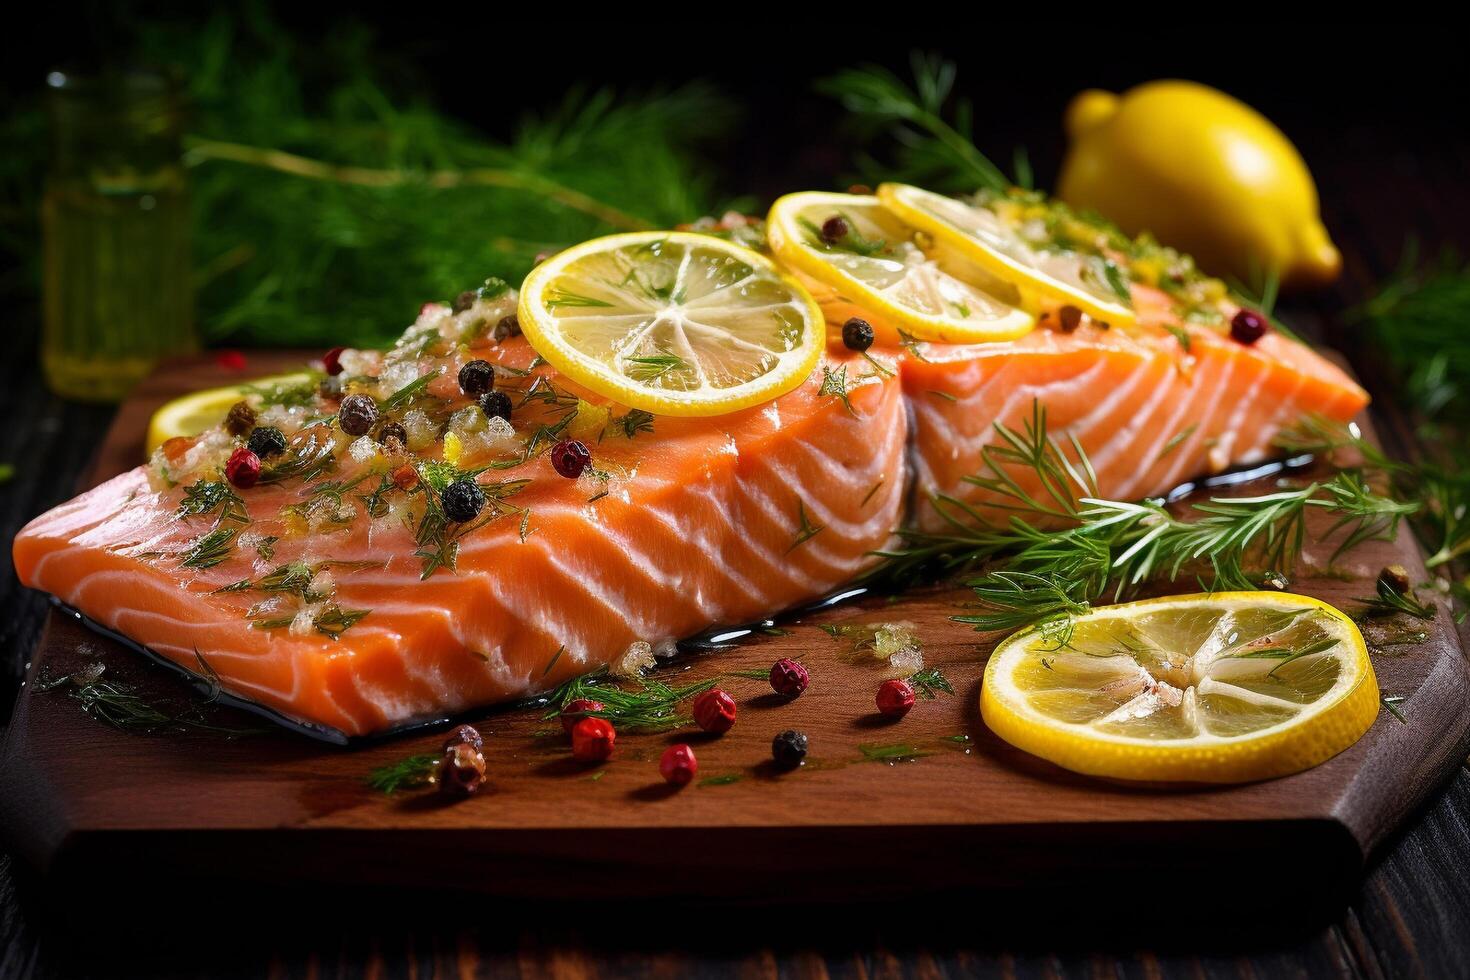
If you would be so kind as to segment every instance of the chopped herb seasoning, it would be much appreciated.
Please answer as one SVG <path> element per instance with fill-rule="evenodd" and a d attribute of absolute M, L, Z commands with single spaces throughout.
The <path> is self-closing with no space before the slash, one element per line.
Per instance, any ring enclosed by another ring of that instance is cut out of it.
<path fill-rule="evenodd" d="M 831 367 L 823 365 L 823 379 L 818 394 L 822 396 L 833 396 L 838 397 L 849 413 L 855 417 L 857 413 L 851 406 L 847 374 L 847 365 L 841 365 L 834 371 Z"/>
<path fill-rule="evenodd" d="M 431 754 L 417 754 L 371 771 L 366 783 L 374 790 L 390 796 L 402 789 L 418 788 L 433 785 L 437 778 L 441 756 Z"/>
<path fill-rule="evenodd" d="M 825 526 L 813 525 L 810 520 L 805 509 L 804 502 L 798 498 L 798 527 L 797 534 L 793 542 L 787 549 L 788 554 L 825 529 Z"/>

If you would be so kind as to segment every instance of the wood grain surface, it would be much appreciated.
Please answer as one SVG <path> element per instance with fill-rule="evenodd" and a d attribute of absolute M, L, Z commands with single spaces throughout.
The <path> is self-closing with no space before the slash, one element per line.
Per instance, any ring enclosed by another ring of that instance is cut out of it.
<path fill-rule="evenodd" d="M 1214 922 L 1200 918 L 1192 928 L 1158 925 L 1156 912 L 1184 905 L 1179 890 L 1161 886 L 1154 901 L 1134 908 L 1131 926 L 1091 929 L 1087 915 L 1004 916 L 1006 896 L 871 905 L 852 913 L 813 909 L 797 916 L 688 914 L 679 902 L 642 910 L 632 921 L 617 915 L 617 883 L 590 873 L 571 880 L 567 888 L 612 899 L 587 912 L 553 913 L 459 896 L 405 896 L 386 906 L 364 892 L 358 900 L 299 910 L 312 897 L 306 889 L 276 888 L 226 908 L 232 889 L 220 887 L 201 864 L 195 896 L 204 924 L 181 929 L 171 917 L 153 917 L 141 895 L 147 880 L 96 877 L 83 889 L 53 895 L 12 856 L 0 854 L 0 976 L 22 978 L 63 976 L 222 977 L 971 977 L 1470 977 L 1470 770 L 1463 768 L 1384 843 L 1343 911 L 1327 917 L 1285 915 Z M 1347 275 L 1332 293 L 1286 310 L 1290 322 L 1346 351 L 1374 395 L 1379 434 L 1396 453 L 1416 450 L 1414 418 L 1393 400 L 1382 361 L 1359 347 L 1355 331 L 1313 315 L 1356 303 L 1395 267 L 1410 236 L 1430 255 L 1445 244 L 1470 250 L 1470 193 L 1464 178 L 1470 158 L 1462 127 L 1409 131 L 1376 117 L 1342 129 L 1301 125 L 1291 130 L 1317 174 L 1327 224 L 1345 254 Z M 71 495 L 113 417 L 111 409 L 67 403 L 46 394 L 35 367 L 36 309 L 11 309 L 16 329 L 0 368 L 0 399 L 16 424 L 0 427 L 0 460 L 17 464 L 16 478 L 0 488 L 0 539 L 6 540 L 25 520 Z M 12 692 L 48 612 L 41 598 L 19 589 L 8 563 L 0 563 L 0 644 Z M 1016 139 L 1044 151 L 1057 140 L 1048 114 Z M 1103 887 L 1095 905 L 1112 905 Z"/>
<path fill-rule="evenodd" d="M 964 588 L 942 587 L 899 596 L 865 598 L 814 615 L 782 618 L 782 626 L 709 653 L 681 657 L 654 675 L 673 684 L 718 678 L 741 705 L 736 729 L 717 739 L 689 729 L 663 735 L 621 733 L 615 758 L 597 766 L 572 760 L 564 733 L 538 709 L 499 710 L 470 717 L 485 735 L 490 784 L 473 799 L 452 802 L 433 792 L 378 793 L 365 784 L 373 769 L 440 747 L 442 729 L 345 750 L 307 740 L 228 707 L 211 710 L 210 724 L 261 733 L 227 739 L 211 733 L 147 737 L 106 727 L 84 714 L 64 686 L 45 692 L 42 684 L 97 663 L 152 702 L 198 700 L 182 681 L 59 611 L 46 624 L 0 758 L 0 819 L 14 851 L 67 888 L 95 878 L 180 875 L 205 862 L 220 876 L 265 883 L 287 881 L 338 891 L 367 886 L 464 889 L 504 897 L 563 899 L 564 880 L 590 865 L 618 881 L 620 896 L 710 902 L 848 901 L 971 888 L 1044 896 L 1104 874 L 1118 896 L 1144 897 L 1164 875 L 1200 875 L 1241 862 L 1297 869 L 1252 899 L 1261 913 L 1344 903 L 1366 856 L 1463 759 L 1470 744 L 1470 669 L 1445 609 L 1428 625 L 1399 615 L 1365 625 L 1382 691 L 1399 700 L 1401 719 L 1385 709 L 1365 738 L 1330 762 L 1293 777 L 1230 787 L 1146 787 L 1079 777 L 1012 748 L 990 734 L 977 713 L 980 676 L 993 641 L 952 620 L 972 597 Z M 940 667 L 955 686 L 896 722 L 879 716 L 872 702 L 884 665 L 821 627 L 862 627 L 888 622 L 912 624 L 929 666 Z M 139 460 L 145 422 L 160 401 L 226 380 L 212 357 L 164 365 L 118 413 L 89 480 L 101 480 Z M 1403 564 L 1416 581 L 1425 577 L 1416 543 L 1406 534 L 1394 542 L 1371 542 L 1292 587 L 1351 611 L 1384 565 Z M 738 672 L 763 671 L 781 657 L 799 658 L 811 671 L 812 687 L 795 701 Z M 700 757 L 700 780 L 679 791 L 661 781 L 656 759 L 673 741 L 691 741 Z M 782 773 L 769 761 L 771 737 L 789 727 L 809 734 L 812 752 L 800 770 Z M 1240 881 L 1210 890 L 1208 909 L 1217 913 L 1240 899 Z M 300 364 L 300 354 L 261 354 L 254 367 L 269 372 Z M 1253 496 L 1277 485 L 1274 475 L 1229 490 Z M 1398 642 L 1423 628 L 1423 642 Z"/>

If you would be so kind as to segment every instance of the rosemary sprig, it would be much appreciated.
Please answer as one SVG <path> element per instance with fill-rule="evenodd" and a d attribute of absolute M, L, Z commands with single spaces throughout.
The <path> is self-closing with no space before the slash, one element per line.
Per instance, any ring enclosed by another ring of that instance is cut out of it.
<path fill-rule="evenodd" d="M 1306 513 L 1317 509 L 1336 518 L 1327 535 L 1341 535 L 1334 557 L 1367 540 L 1391 537 L 1402 519 L 1415 514 L 1420 505 L 1383 496 L 1371 489 L 1359 471 L 1345 470 L 1306 486 L 1248 498 L 1213 498 L 1193 508 L 1200 516 L 1190 521 L 1174 515 L 1160 500 L 1118 501 L 1098 497 L 1095 474 L 1080 444 L 1070 438 L 1065 445 L 1047 432 L 1045 410 L 1038 403 L 1022 433 L 996 423 L 999 442 L 982 452 L 983 470 L 968 481 L 988 491 L 997 510 L 1012 512 L 1007 524 L 995 524 L 978 510 L 952 498 L 937 498 L 934 505 L 950 524 L 944 533 L 905 531 L 906 549 L 885 554 L 890 563 L 878 573 L 904 578 L 933 563 L 947 571 L 975 566 L 990 559 L 1002 560 L 1001 566 L 971 580 L 981 612 L 957 618 L 982 630 L 1014 629 L 1031 623 L 1070 619 L 1110 592 L 1120 600 L 1151 580 L 1177 580 L 1186 570 L 1200 570 L 1206 588 L 1250 589 L 1263 574 L 1282 576 L 1291 571 L 1304 541 Z M 1014 474 L 1025 470 L 1038 489 L 1026 489 Z M 1033 522 L 1065 525 L 1059 530 L 1040 530 Z"/>
<path fill-rule="evenodd" d="M 1376 595 L 1372 597 L 1362 597 L 1357 600 L 1365 604 L 1361 615 L 1370 616 L 1391 615 L 1401 613 L 1423 620 L 1433 620 L 1436 611 L 1434 606 L 1419 601 L 1412 591 L 1402 592 L 1381 576 L 1376 583 Z"/>

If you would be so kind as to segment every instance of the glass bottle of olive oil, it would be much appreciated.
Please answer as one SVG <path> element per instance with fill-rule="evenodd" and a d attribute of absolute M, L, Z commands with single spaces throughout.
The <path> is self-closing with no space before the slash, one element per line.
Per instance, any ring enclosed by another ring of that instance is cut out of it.
<path fill-rule="evenodd" d="M 51 389 L 62 396 L 91 401 L 117 401 L 163 357 L 195 350 L 186 174 L 181 160 L 181 111 L 177 85 L 165 76 L 140 72 L 82 78 L 54 71 L 47 79 L 52 137 L 52 159 L 42 204 L 44 291 L 43 367 Z"/>

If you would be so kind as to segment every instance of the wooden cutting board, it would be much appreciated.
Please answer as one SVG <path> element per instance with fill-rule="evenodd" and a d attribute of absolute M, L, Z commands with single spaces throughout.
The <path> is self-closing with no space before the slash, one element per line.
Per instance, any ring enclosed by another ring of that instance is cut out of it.
<path fill-rule="evenodd" d="M 244 881 L 467 888 L 512 897 L 578 898 L 568 885 L 592 874 L 618 897 L 840 899 L 979 886 L 1053 895 L 1056 885 L 1086 883 L 1091 900 L 1162 899 L 1157 882 L 1202 875 L 1214 900 L 1249 890 L 1264 913 L 1341 895 L 1353 886 L 1368 854 L 1470 751 L 1470 670 L 1445 607 L 1431 624 L 1391 619 L 1365 627 L 1381 688 L 1403 719 L 1385 709 L 1362 741 L 1329 762 L 1297 776 L 1237 787 L 1143 787 L 1078 777 L 1010 748 L 986 731 L 977 708 L 980 678 L 991 643 L 951 618 L 968 600 L 965 589 L 935 589 L 893 600 L 875 596 L 788 621 L 713 653 L 692 653 L 659 673 L 686 682 L 799 656 L 811 671 L 811 688 L 793 703 L 777 698 L 763 681 L 733 676 L 724 683 L 739 701 L 739 724 L 722 739 L 693 734 L 622 735 L 613 761 L 590 767 L 574 762 L 560 733 L 533 708 L 486 712 L 473 719 L 485 735 L 491 782 L 478 796 L 458 803 L 414 791 L 387 798 L 364 784 L 373 769 L 415 753 L 437 750 L 443 734 L 421 733 L 343 749 L 280 730 L 232 738 L 206 733 L 143 735 L 116 730 L 84 714 L 65 686 L 44 692 L 36 684 L 101 661 L 107 677 L 175 705 L 199 700 L 180 678 L 57 611 L 44 630 L 0 758 L 0 816 L 11 847 L 58 881 L 133 874 L 155 880 L 204 870 Z M 818 626 L 896 621 L 915 623 L 927 665 L 940 667 L 956 688 L 892 723 L 875 714 L 872 697 L 883 675 Z M 179 393 L 240 378 L 211 360 L 166 365 L 124 405 L 100 453 L 93 482 L 134 465 L 152 408 Z M 1294 588 L 1352 610 L 1382 565 L 1400 562 L 1419 581 L 1425 570 L 1407 532 L 1397 542 L 1363 545 L 1332 575 L 1299 579 Z M 701 763 L 697 783 L 675 791 L 659 779 L 656 760 L 667 743 L 693 743 Z M 810 763 L 794 773 L 778 773 L 767 763 L 772 735 L 790 727 L 810 734 Z M 217 726 L 261 728 L 261 719 L 214 705 L 204 715 Z M 299 354 L 252 355 L 249 373 L 266 374 L 301 362 Z M 1423 642 L 1403 643 L 1405 633 L 1423 629 Z M 907 759 L 868 758 L 909 751 Z"/>

